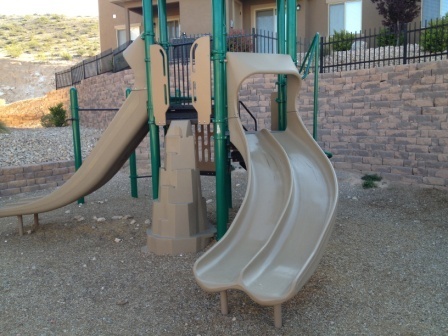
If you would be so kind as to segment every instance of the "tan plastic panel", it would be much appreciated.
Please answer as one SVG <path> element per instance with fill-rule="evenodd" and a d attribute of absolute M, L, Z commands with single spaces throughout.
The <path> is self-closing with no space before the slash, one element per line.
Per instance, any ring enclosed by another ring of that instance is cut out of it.
<path fill-rule="evenodd" d="M 77 172 L 63 185 L 47 196 L 29 203 L 0 209 L 0 217 L 41 213 L 56 209 L 75 201 L 79 198 L 89 194 L 102 186 L 113 177 L 126 161 L 148 132 L 146 101 L 146 89 L 132 92 L 109 125 L 95 147 Z M 124 56 L 136 74 L 145 73 L 144 52 L 142 39 L 137 39 L 124 51 Z M 141 77 L 136 77 L 136 85 L 143 85 Z M 134 57 L 135 53 L 139 53 L 141 57 Z"/>
<path fill-rule="evenodd" d="M 295 103 L 301 84 L 301 78 L 289 56 L 260 54 L 227 53 L 227 73 L 230 140 L 242 153 L 248 168 L 248 184 L 246 194 L 241 207 L 226 235 L 202 256 L 197 261 L 194 266 L 194 274 L 199 285 L 206 291 L 222 291 L 232 288 L 244 290 L 255 302 L 264 305 L 278 305 L 294 296 L 314 272 L 322 255 L 333 226 L 338 196 L 338 188 L 335 173 L 330 162 L 304 126 L 296 110 Z M 245 135 L 237 114 L 238 91 L 245 78 L 257 73 L 286 74 L 288 82 L 288 126 L 286 131 L 273 133 L 263 130 L 255 134 Z"/>
<path fill-rule="evenodd" d="M 198 114 L 198 124 L 209 124 L 211 119 L 212 98 L 211 93 L 211 69 L 210 46 L 210 36 L 204 36 L 194 41 L 190 51 L 190 57 L 191 61 L 189 65 L 190 69 L 192 93 L 192 104 Z"/>
<path fill-rule="evenodd" d="M 205 200 L 202 196 L 200 176 L 197 164 L 197 151 L 195 147 L 195 138 L 192 132 L 190 120 L 178 120 L 171 122 L 165 139 L 166 159 L 165 167 L 160 169 L 159 199 L 153 202 L 152 228 L 147 231 L 147 241 L 146 250 L 160 255 L 165 254 L 176 255 L 180 253 L 194 253 L 206 247 L 214 233 L 215 229 L 210 226 L 207 220 Z"/>
<path fill-rule="evenodd" d="M 150 48 L 151 70 L 152 82 L 151 86 L 152 90 L 152 98 L 154 111 L 155 121 L 158 126 L 166 125 L 166 113 L 169 107 L 169 102 L 170 98 L 168 82 L 168 65 L 166 51 L 159 45 L 151 45 Z"/>

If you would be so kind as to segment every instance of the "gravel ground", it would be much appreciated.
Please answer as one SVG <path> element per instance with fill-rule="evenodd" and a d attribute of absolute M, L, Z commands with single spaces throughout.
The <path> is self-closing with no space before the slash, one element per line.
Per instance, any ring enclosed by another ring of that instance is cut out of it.
<path fill-rule="evenodd" d="M 15 166 L 22 166 L 41 163 L 74 160 L 72 127 L 63 127 L 61 128 L 11 128 L 9 133 L 0 133 L 0 167 Z M 80 130 L 82 141 L 81 145 L 83 158 L 88 155 L 101 135 L 103 131 L 95 129 L 83 128 Z"/>
<path fill-rule="evenodd" d="M 162 257 L 140 251 L 145 242 L 145 232 L 151 217 L 150 180 L 139 180 L 140 198 L 131 199 L 128 177 L 121 172 L 102 188 L 86 198 L 87 203 L 81 207 L 75 204 L 41 215 L 41 226 L 37 231 L 18 237 L 15 218 L 0 218 L 0 316 L 0 335 L 286 335 L 448 335 L 448 192 L 438 190 L 385 184 L 380 188 L 363 190 L 358 175 L 339 171 L 340 199 L 336 224 L 325 254 L 316 272 L 296 297 L 283 305 L 283 328 L 274 329 L 271 307 L 260 307 L 241 291 L 229 291 L 229 316 L 220 315 L 219 294 L 208 294 L 200 289 L 193 278 L 192 266 L 201 253 Z M 245 193 L 246 173 L 240 169 L 233 171 L 234 210 L 230 212 L 233 217 Z M 202 177 L 204 197 L 213 201 L 207 204 L 209 220 L 215 223 L 214 177 Z M 0 199 L 0 206 L 19 199 L 50 192 L 49 191 Z M 32 217 L 27 215 L 25 231 L 31 228 Z M 133 215 L 133 218 L 112 220 L 113 216 Z M 104 217 L 105 221 L 97 222 L 93 217 Z"/>

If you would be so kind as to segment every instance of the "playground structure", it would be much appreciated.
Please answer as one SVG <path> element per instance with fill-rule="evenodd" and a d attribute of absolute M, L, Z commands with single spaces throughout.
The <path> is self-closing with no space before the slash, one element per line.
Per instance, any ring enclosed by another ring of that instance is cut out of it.
<path fill-rule="evenodd" d="M 226 53 L 225 0 L 213 0 L 213 44 L 211 49 L 209 37 L 200 38 L 193 44 L 191 58 L 192 90 L 190 99 L 197 113 L 195 123 L 207 127 L 213 120 L 214 160 L 216 175 L 217 243 L 198 259 L 194 267 L 194 274 L 199 285 L 208 292 L 221 292 L 221 309 L 224 314 L 228 313 L 227 289 L 241 289 L 260 305 L 274 306 L 274 321 L 276 328 L 281 326 L 281 304 L 294 296 L 312 275 L 322 255 L 334 222 L 338 191 L 335 173 L 325 154 L 305 128 L 295 107 L 302 80 L 296 65 L 296 0 L 277 0 L 278 54 Z M 173 144 L 166 142 L 167 156 L 165 167 L 161 167 L 159 128 L 170 123 L 167 114 L 171 100 L 167 50 L 168 44 L 165 0 L 158 0 L 158 10 L 160 38 L 159 45 L 154 42 L 153 7 L 151 1 L 143 0 L 143 9 L 145 33 L 131 44 L 124 54 L 135 75 L 135 86 L 89 156 L 69 181 L 46 197 L 0 209 L 0 217 L 19 216 L 19 233 L 23 233 L 22 215 L 32 214 L 38 226 L 38 214 L 61 207 L 85 196 L 102 186 L 115 175 L 149 131 L 154 211 L 159 218 L 148 233 L 148 251 L 176 254 L 184 248 L 181 241 L 192 240 L 196 250 L 204 247 L 211 232 L 206 222 L 196 167 L 191 161 L 197 162 L 193 141 L 189 140 L 191 128 L 190 123 L 172 123 L 175 128 L 168 130 L 167 138 L 173 138 Z M 246 134 L 240 120 L 238 111 L 238 91 L 243 81 L 253 74 L 278 74 L 278 91 L 272 95 L 271 105 L 273 129 Z M 231 204 L 229 142 L 240 152 L 248 172 L 248 185 L 243 204 L 228 231 L 228 210 Z M 181 221 L 188 229 L 179 229 L 174 219 L 172 231 L 165 228 L 167 213 L 185 203 L 190 203 L 179 212 L 184 215 L 187 207 L 190 221 Z M 174 155 L 187 151 L 190 162 L 176 171 Z M 181 186 L 175 183 L 187 175 L 192 178 Z M 178 193 L 186 189 L 190 196 L 181 197 Z M 210 60 L 213 65 L 213 79 L 210 70 Z"/>

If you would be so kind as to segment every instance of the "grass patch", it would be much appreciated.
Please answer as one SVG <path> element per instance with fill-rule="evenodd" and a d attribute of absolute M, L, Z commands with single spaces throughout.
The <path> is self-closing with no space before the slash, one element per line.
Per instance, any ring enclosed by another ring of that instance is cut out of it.
<path fill-rule="evenodd" d="M 362 186 L 364 189 L 375 188 L 377 187 L 377 182 L 381 181 L 382 179 L 382 177 L 376 174 L 366 174 L 361 178 L 364 182 L 363 181 Z"/>

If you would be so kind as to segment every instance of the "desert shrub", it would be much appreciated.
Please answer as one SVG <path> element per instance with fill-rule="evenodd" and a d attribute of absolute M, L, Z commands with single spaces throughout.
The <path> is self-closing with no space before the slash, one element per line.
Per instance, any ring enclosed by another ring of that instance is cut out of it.
<path fill-rule="evenodd" d="M 72 59 L 72 55 L 70 53 L 66 52 L 61 52 L 60 55 L 61 58 L 68 61 Z"/>
<path fill-rule="evenodd" d="M 20 44 L 12 43 L 14 44 L 7 45 L 5 48 L 5 49 L 7 53 L 10 57 L 15 58 L 19 57 L 24 51 L 21 45 Z"/>
<path fill-rule="evenodd" d="M 45 115 L 41 117 L 41 125 L 44 127 L 62 127 L 67 126 L 67 112 L 63 107 L 63 105 L 64 104 L 60 103 L 56 105 L 49 108 L 50 113 Z"/>
<path fill-rule="evenodd" d="M 355 35 L 354 33 L 351 33 L 345 30 L 338 31 L 340 32 L 334 31 L 334 35 L 330 37 L 330 42 L 332 42 L 332 47 L 334 51 L 345 51 L 350 50 L 352 45 L 354 41 Z"/>
<path fill-rule="evenodd" d="M 42 61 L 43 62 L 48 60 L 48 56 L 44 53 L 42 52 L 36 55 L 36 59 L 39 61 Z"/>
<path fill-rule="evenodd" d="M 8 133 L 9 131 L 5 124 L 0 119 L 0 133 Z"/>
<path fill-rule="evenodd" d="M 245 34 L 243 30 L 233 29 L 231 31 L 230 29 L 227 39 L 227 50 L 230 52 L 253 52 L 252 37 L 253 36 Z"/>
<path fill-rule="evenodd" d="M 363 180 L 362 187 L 365 189 L 374 188 L 378 187 L 377 186 L 376 182 L 378 182 L 382 180 L 382 177 L 376 174 L 365 174 L 361 179 Z"/>
<path fill-rule="evenodd" d="M 440 52 L 444 51 L 448 49 L 448 14 L 440 19 L 430 21 L 427 29 L 423 33 L 421 39 L 421 45 L 424 51 L 433 52 Z"/>
<path fill-rule="evenodd" d="M 402 45 L 404 41 L 404 37 L 403 33 L 396 33 L 389 29 L 385 28 L 384 28 L 380 30 L 377 40 L 377 44 L 379 47 L 392 46 L 397 46 Z"/>

